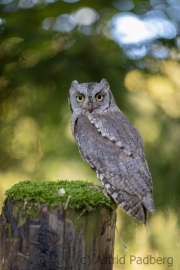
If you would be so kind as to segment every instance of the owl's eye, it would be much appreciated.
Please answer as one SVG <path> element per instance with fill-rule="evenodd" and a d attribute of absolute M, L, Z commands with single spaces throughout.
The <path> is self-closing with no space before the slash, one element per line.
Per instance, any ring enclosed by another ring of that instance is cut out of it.
<path fill-rule="evenodd" d="M 76 98 L 78 102 L 83 102 L 84 100 L 84 95 L 77 95 Z"/>
<path fill-rule="evenodd" d="M 97 94 L 96 96 L 96 100 L 99 102 L 103 100 L 104 96 L 101 94 Z"/>

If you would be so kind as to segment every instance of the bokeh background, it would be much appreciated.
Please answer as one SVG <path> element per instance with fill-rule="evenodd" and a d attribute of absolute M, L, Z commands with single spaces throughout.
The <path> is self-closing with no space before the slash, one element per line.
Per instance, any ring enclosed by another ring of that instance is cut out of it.
<path fill-rule="evenodd" d="M 80 83 L 85 82 L 98 82 L 105 77 L 109 82 L 117 104 L 142 135 L 144 142 L 146 156 L 153 179 L 156 214 L 148 217 L 148 223 L 145 227 L 134 220 L 118 208 L 117 228 L 123 240 L 130 249 L 125 250 L 118 235 L 116 235 L 115 257 L 127 256 L 124 264 L 114 261 L 114 270 L 123 269 L 180 269 L 180 232 L 179 228 L 180 202 L 180 67 L 180 0 L 153 0 L 149 1 L 133 0 L 90 0 L 0 0 L 0 210 L 3 203 L 5 190 L 21 180 L 42 179 L 46 180 L 67 179 L 81 179 L 99 183 L 89 166 L 82 161 L 75 143 L 71 134 L 70 123 L 70 112 L 67 100 L 71 81 L 75 79 Z M 158 264 L 129 263 L 130 254 L 142 258 L 148 255 L 164 258 L 173 258 Z"/>

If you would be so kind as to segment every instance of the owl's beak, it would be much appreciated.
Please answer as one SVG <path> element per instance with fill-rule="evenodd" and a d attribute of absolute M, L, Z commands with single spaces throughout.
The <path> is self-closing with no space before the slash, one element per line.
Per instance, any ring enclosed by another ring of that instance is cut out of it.
<path fill-rule="evenodd" d="M 91 113 L 92 112 L 94 108 L 93 109 L 93 105 L 92 101 L 88 101 L 85 105 L 84 103 L 84 106 L 83 106 L 85 110 L 86 110 Z"/>
<path fill-rule="evenodd" d="M 94 101 L 93 103 L 93 100 L 91 96 L 89 96 L 86 102 L 85 101 L 83 108 L 84 106 L 84 109 L 91 113 L 96 109 L 98 108 L 97 103 L 96 105 Z"/>
<path fill-rule="evenodd" d="M 87 104 L 87 110 L 91 113 L 93 111 L 93 107 L 92 98 L 93 97 L 89 96 Z"/>
<path fill-rule="evenodd" d="M 89 109 L 88 107 L 88 109 L 90 113 L 92 112 L 93 108 L 93 106 L 92 101 L 89 101 L 88 104 Z"/>

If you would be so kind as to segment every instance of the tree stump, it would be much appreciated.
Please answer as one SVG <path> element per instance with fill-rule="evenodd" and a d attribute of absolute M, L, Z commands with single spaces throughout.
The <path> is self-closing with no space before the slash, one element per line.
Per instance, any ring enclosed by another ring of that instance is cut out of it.
<path fill-rule="evenodd" d="M 109 197 L 105 196 L 102 191 L 95 189 L 91 184 L 80 181 L 59 181 L 55 182 L 35 181 L 25 181 L 14 185 L 11 189 L 6 192 L 7 197 L 4 204 L 0 218 L 0 270 L 29 270 L 33 269 L 42 270 L 55 270 L 59 269 L 68 270 L 111 270 L 113 267 L 113 259 L 116 217 L 116 206 Z"/>

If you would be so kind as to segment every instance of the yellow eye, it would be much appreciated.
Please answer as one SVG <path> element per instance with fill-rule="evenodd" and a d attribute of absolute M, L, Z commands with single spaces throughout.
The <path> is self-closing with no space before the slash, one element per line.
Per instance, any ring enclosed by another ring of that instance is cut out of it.
<path fill-rule="evenodd" d="M 76 98 L 78 102 L 83 102 L 84 100 L 84 95 L 77 95 Z"/>
<path fill-rule="evenodd" d="M 104 96 L 101 94 L 97 94 L 96 96 L 96 100 L 99 102 L 103 100 Z"/>

